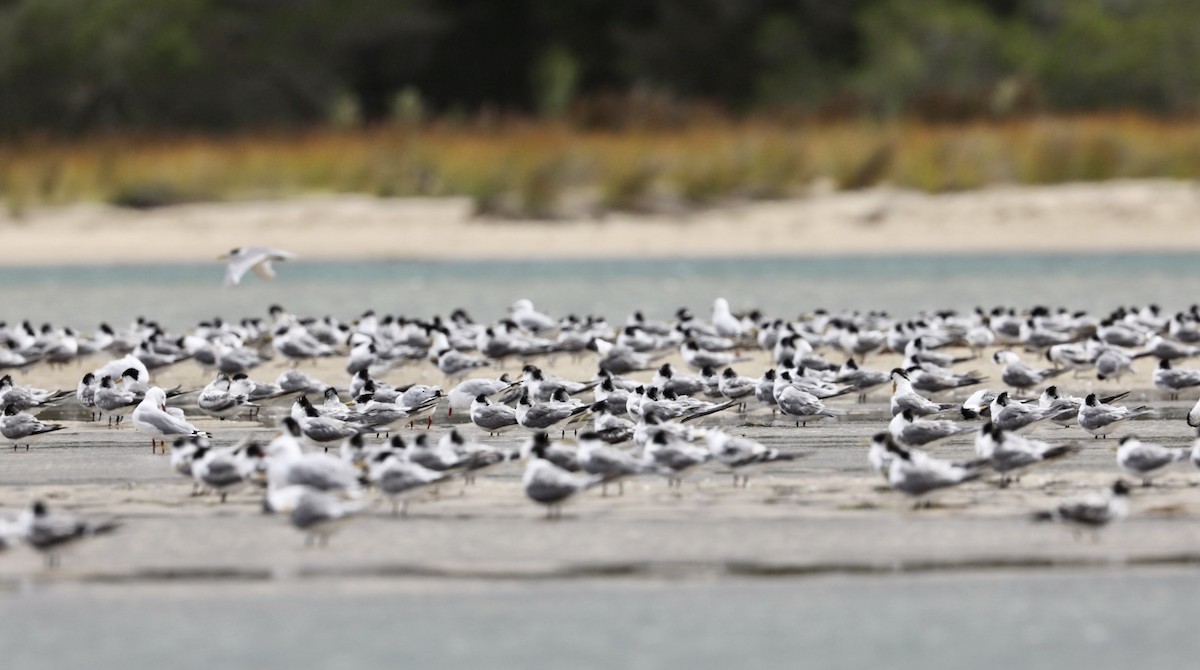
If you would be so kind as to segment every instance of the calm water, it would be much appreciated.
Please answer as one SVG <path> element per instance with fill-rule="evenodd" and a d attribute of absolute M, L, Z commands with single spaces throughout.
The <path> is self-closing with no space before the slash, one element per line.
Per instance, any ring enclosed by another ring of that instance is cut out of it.
<path fill-rule="evenodd" d="M 226 318 L 260 315 L 274 302 L 300 314 L 354 317 L 367 309 L 414 316 L 432 316 L 463 306 L 480 320 L 497 319 L 516 298 L 527 297 L 552 314 L 593 313 L 620 320 L 633 309 L 642 309 L 651 317 L 665 318 L 684 305 L 703 316 L 716 296 L 728 297 L 735 309 L 760 308 L 772 314 L 793 314 L 817 308 L 883 309 L 899 316 L 934 308 L 970 309 L 977 305 L 1062 305 L 1074 309 L 1107 310 L 1121 304 L 1156 302 L 1169 309 L 1185 308 L 1200 297 L 1200 254 L 1109 254 L 1101 255 L 1015 255 L 792 258 L 733 258 L 630 260 L 432 262 L 418 261 L 353 263 L 300 261 L 278 265 L 279 278 L 270 284 L 250 275 L 238 289 L 223 290 L 221 264 L 0 268 L 0 319 L 26 319 L 92 329 L 103 319 L 120 325 L 142 314 L 179 328 L 216 315 Z"/>
<path fill-rule="evenodd" d="M 38 592 L 0 597 L 0 654 L 6 668 L 37 669 L 164 667 L 209 670 L 215 667 L 318 668 L 697 668 L 762 667 L 959 669 L 1193 668 L 1200 644 L 1194 633 L 1200 582 L 1193 570 L 1134 570 L 1129 571 L 1023 572 L 787 579 L 709 583 L 570 582 L 427 585 L 381 582 L 339 586 L 318 582 L 282 591 L 263 586 L 89 587 L 83 593 Z"/>

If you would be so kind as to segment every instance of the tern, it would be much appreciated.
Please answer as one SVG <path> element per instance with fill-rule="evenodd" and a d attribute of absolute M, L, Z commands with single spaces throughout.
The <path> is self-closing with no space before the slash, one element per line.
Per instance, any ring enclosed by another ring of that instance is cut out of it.
<path fill-rule="evenodd" d="M 1163 473 L 1167 467 L 1176 462 L 1186 460 L 1191 456 L 1192 448 L 1168 448 L 1158 444 L 1143 442 L 1134 436 L 1126 436 L 1120 440 L 1116 458 L 1118 467 L 1123 471 L 1142 480 L 1144 486 L 1150 486 L 1153 478 Z"/>
<path fill-rule="evenodd" d="M 1075 524 L 1092 528 L 1098 528 L 1127 517 L 1130 511 L 1129 486 L 1122 480 L 1117 480 L 1104 495 L 1093 494 L 1081 499 L 1065 502 L 1052 510 L 1036 512 L 1033 516 L 1034 521 L 1049 521 Z"/>
<path fill-rule="evenodd" d="M 260 277 L 265 280 L 272 280 L 276 275 L 271 262 L 292 260 L 296 258 L 295 254 L 277 248 L 261 247 L 236 247 L 216 259 L 227 261 L 227 265 L 224 283 L 226 288 L 238 285 L 246 272 L 252 270 Z"/>

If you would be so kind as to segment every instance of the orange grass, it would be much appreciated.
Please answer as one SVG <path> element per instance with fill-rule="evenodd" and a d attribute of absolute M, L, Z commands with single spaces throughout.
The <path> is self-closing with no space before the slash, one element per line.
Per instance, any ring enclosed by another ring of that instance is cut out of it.
<path fill-rule="evenodd" d="M 1200 124 L 1124 115 L 1099 115 L 1068 118 L 1042 118 L 957 125 L 853 122 L 807 125 L 715 121 L 673 130 L 580 131 L 556 124 L 510 123 L 476 127 L 433 124 L 422 126 L 385 126 L 343 131 L 326 129 L 229 137 L 97 137 L 74 141 L 31 139 L 0 146 L 0 197 L 15 214 L 30 206 L 99 201 L 151 205 L 190 201 L 288 197 L 297 194 L 358 192 L 383 196 L 460 195 L 471 196 L 482 214 L 547 217 L 619 209 L 650 211 L 664 207 L 695 206 L 736 199 L 801 196 L 818 178 L 845 189 L 883 183 L 935 192 L 976 188 L 995 183 L 1045 184 L 1071 181 L 1153 177 L 1193 179 L 1200 176 Z"/>

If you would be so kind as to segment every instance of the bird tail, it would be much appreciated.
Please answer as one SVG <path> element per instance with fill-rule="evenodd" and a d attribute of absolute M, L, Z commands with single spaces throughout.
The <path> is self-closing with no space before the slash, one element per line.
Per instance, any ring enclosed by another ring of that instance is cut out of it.
<path fill-rule="evenodd" d="M 701 418 L 724 410 L 734 406 L 740 402 L 740 400 L 731 400 L 707 409 L 702 410 L 683 416 L 680 420 L 681 423 Z"/>
<path fill-rule="evenodd" d="M 121 527 L 121 523 L 115 520 L 105 520 L 89 526 L 86 532 L 90 535 L 100 535 L 109 533 L 114 531 Z"/>
<path fill-rule="evenodd" d="M 1036 511 L 1030 515 L 1031 520 L 1037 522 L 1049 522 L 1055 520 L 1055 515 L 1052 511 Z"/>
<path fill-rule="evenodd" d="M 1066 457 L 1082 451 L 1083 446 L 1077 443 L 1062 445 L 1054 447 L 1048 449 L 1042 454 L 1043 460 L 1053 460 Z"/>
<path fill-rule="evenodd" d="M 821 399 L 827 399 L 837 397 L 851 393 L 854 393 L 859 391 L 858 387 L 849 386 L 829 395 L 822 396 Z"/>

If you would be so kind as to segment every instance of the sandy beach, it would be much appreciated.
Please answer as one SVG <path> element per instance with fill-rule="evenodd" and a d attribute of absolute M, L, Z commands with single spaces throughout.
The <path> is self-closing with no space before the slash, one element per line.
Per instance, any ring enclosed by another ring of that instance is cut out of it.
<path fill-rule="evenodd" d="M 321 550 L 303 549 L 302 537 L 281 518 L 261 514 L 261 493 L 247 489 L 222 506 L 214 497 L 191 497 L 189 482 L 171 471 L 166 456 L 151 454 L 147 439 L 133 431 L 86 423 L 72 405 L 42 413 L 45 419 L 65 419 L 70 428 L 25 452 L 0 451 L 0 509 L 15 510 L 37 497 L 74 512 L 119 518 L 125 526 L 116 534 L 86 542 L 69 554 L 62 569 L 46 573 L 37 554 L 21 547 L 0 555 L 0 587 L 19 588 L 31 579 L 50 583 L 148 583 L 245 580 L 284 584 L 316 578 L 545 579 L 616 576 L 658 579 L 877 572 L 1200 563 L 1198 474 L 1184 462 L 1152 488 L 1135 491 L 1135 517 L 1083 540 L 1057 524 L 1033 525 L 1029 513 L 1107 486 L 1119 475 L 1114 463 L 1115 439 L 1098 441 L 1077 429 L 1039 428 L 1033 436 L 1056 442 L 1081 442 L 1082 454 L 1032 473 L 1008 490 L 984 480 L 944 494 L 934 509 L 914 511 L 910 500 L 889 490 L 866 467 L 866 440 L 889 420 L 886 388 L 862 403 L 840 398 L 830 404 L 849 413 L 840 421 L 799 428 L 763 413 L 717 417 L 715 424 L 805 457 L 756 472 L 748 489 L 733 489 L 728 473 L 706 465 L 675 492 L 658 476 L 630 481 L 622 498 L 591 493 L 569 506 L 565 520 L 551 523 L 520 491 L 520 464 L 499 468 L 471 488 L 455 483 L 414 503 L 409 518 L 392 517 L 388 503 L 380 501 Z M 1128 402 L 1154 404 L 1161 419 L 1135 422 L 1126 431 L 1170 445 L 1190 444 L 1191 432 L 1181 419 L 1193 402 L 1162 400 L 1150 385 L 1148 364 L 1119 387 L 1136 389 Z M 195 422 L 223 445 L 250 434 L 269 440 L 274 419 L 220 422 L 199 415 Z M 195 388 L 205 375 L 187 362 L 159 375 L 157 383 Z M 937 456 L 962 461 L 973 457 L 971 435 L 932 448 Z M 71 368 L 34 377 L 47 386 L 70 387 L 79 371 Z M 566 376 L 585 376 L 590 363 L 560 360 L 555 369 Z M 1118 388 L 1110 382 L 1063 381 L 1073 392 Z M 393 377 L 437 383 L 436 375 L 416 369 L 397 370 Z M 312 370 L 319 378 L 340 379 L 334 361 Z M 484 440 L 497 445 L 518 446 L 524 436 L 513 434 Z M 433 426 L 435 436 L 458 422 L 441 414 Z M 973 367 L 990 375 L 999 372 L 988 359 Z M 887 368 L 895 357 L 881 357 L 868 364 Z M 197 414 L 186 399 L 174 403 Z M 277 365 L 257 373 L 268 378 Z"/>
<path fill-rule="evenodd" d="M 1136 657 L 1165 648 L 1156 636 L 1132 641 L 1120 631 L 1151 621 L 1185 624 L 1200 552 L 1200 470 L 1179 462 L 1152 487 L 1134 490 L 1131 517 L 1096 534 L 1030 521 L 1031 513 L 1109 487 L 1116 478 L 1115 439 L 1095 440 L 1078 428 L 1039 427 L 1032 437 L 1083 446 L 1080 454 L 1031 473 L 1005 489 L 992 476 L 940 495 L 935 508 L 919 510 L 868 470 L 867 442 L 890 418 L 885 387 L 860 404 L 850 396 L 830 401 L 847 416 L 805 428 L 763 412 L 712 419 L 725 429 L 803 457 L 753 472 L 748 488 L 734 489 L 729 473 L 710 464 L 672 490 L 660 476 L 630 480 L 622 497 L 591 491 L 569 504 L 561 521 L 551 521 L 521 492 L 521 463 L 505 464 L 465 488 L 457 481 L 412 502 L 408 518 L 392 516 L 389 502 L 377 499 L 324 548 L 310 548 L 284 518 L 262 513 L 262 492 L 246 488 L 222 504 L 214 496 L 197 496 L 142 434 L 89 422 L 72 400 L 40 417 L 68 425 L 27 452 L 0 448 L 0 512 L 12 515 L 36 499 L 78 515 L 119 520 L 119 531 L 79 543 L 53 571 L 26 545 L 0 552 L 0 625 L 13 641 L 1 654 L 21 667 L 128 667 L 130 656 L 180 667 L 208 667 L 208 657 L 178 652 L 194 644 L 194 622 L 202 620 L 235 654 L 264 649 L 293 663 L 341 658 L 346 648 L 390 666 L 399 651 L 434 667 L 458 651 L 485 667 L 536 667 L 547 658 L 577 658 L 580 631 L 615 630 L 634 645 L 597 637 L 591 667 L 612 667 L 614 657 L 663 658 L 661 649 L 685 649 L 680 666 L 702 667 L 739 646 L 724 639 L 679 643 L 715 626 L 785 667 L 801 654 L 780 643 L 804 632 L 814 645 L 842 644 L 866 666 L 891 661 L 886 647 L 866 649 L 857 632 L 864 622 L 905 650 L 936 621 L 954 622 L 951 650 L 936 635 L 920 639 L 951 667 L 980 666 L 980 638 L 1002 659 L 1010 640 L 993 635 L 996 620 L 1023 631 L 1033 602 L 1043 614 L 1036 634 L 1062 641 L 1101 630 Z M 1200 251 L 1200 196 L 1191 183 L 1148 181 L 1038 188 L 1008 188 L 935 196 L 884 189 L 725 207 L 678 217 L 613 216 L 597 221 L 507 221 L 474 219 L 464 200 L 392 200 L 353 196 L 319 196 L 276 202 L 192 205 L 138 213 L 95 205 L 33 211 L 20 220 L 0 219 L 9 265 L 207 262 L 234 245 L 277 245 L 308 259 L 481 259 L 1027 252 Z M 1134 422 L 1125 431 L 1172 447 L 1190 445 L 1195 435 L 1183 420 L 1195 397 L 1166 401 L 1151 383 L 1152 361 L 1137 362 L 1138 375 L 1117 382 L 1061 376 L 1060 387 L 1073 394 L 1132 389 L 1126 403 L 1154 405 L 1159 418 Z M 221 446 L 247 436 L 269 440 L 285 403 L 258 420 L 219 421 L 198 415 L 191 395 L 174 402 Z M 83 373 L 105 362 L 95 358 L 56 369 L 41 364 L 13 373 L 18 383 L 72 390 Z M 156 373 L 156 384 L 196 390 L 212 378 L 193 362 Z M 382 375 L 391 383 L 450 384 L 425 362 Z M 592 377 L 595 359 L 539 361 L 553 373 L 578 380 Z M 1186 305 L 1174 276 L 1140 284 L 1146 297 Z M 345 357 L 337 356 L 303 368 L 333 385 L 346 384 Z M 974 458 L 971 436 L 930 448 L 935 456 L 955 460 Z M 987 356 L 958 366 L 998 379 L 999 367 Z M 61 622 L 86 642 L 66 646 L 43 621 Z M 252 371 L 254 379 L 273 380 L 286 366 L 278 359 Z M 125 297 L 100 291 L 94 299 L 106 316 Z M 738 372 L 754 376 L 770 365 L 761 351 Z M 287 303 L 295 286 L 282 274 L 270 287 Z M 864 365 L 888 371 L 899 359 L 890 355 L 869 358 Z M 7 319 L 20 319 L 28 298 L 16 293 Z M 431 431 L 437 436 L 458 422 L 440 412 Z M 492 445 L 517 447 L 523 434 L 486 438 Z M 161 308 L 173 288 L 167 286 L 147 303 Z M 1080 658 L 1070 646 L 1047 658 Z M 241 313 L 261 313 L 265 305 L 246 304 Z M 223 305 L 218 313 L 234 319 L 239 310 Z M 487 374 L 520 371 L 516 362 Z M 53 285 L 38 295 L 57 301 Z M 1086 277 L 1065 286 L 1078 293 Z"/>
<path fill-rule="evenodd" d="M 1200 187 L 1184 181 L 1144 180 L 1037 187 L 999 186 L 976 191 L 936 195 L 886 188 L 857 192 L 819 192 L 802 199 L 734 204 L 689 213 L 666 215 L 613 214 L 597 219 L 546 221 L 476 219 L 468 199 L 392 199 L 353 195 L 315 195 L 284 200 L 199 204 L 136 211 L 95 204 L 31 210 L 18 219 L 0 213 L 0 232 L 9 265 L 209 261 L 232 246 L 275 245 L 312 260 L 412 259 L 800 255 L 989 252 L 1200 251 Z"/>

